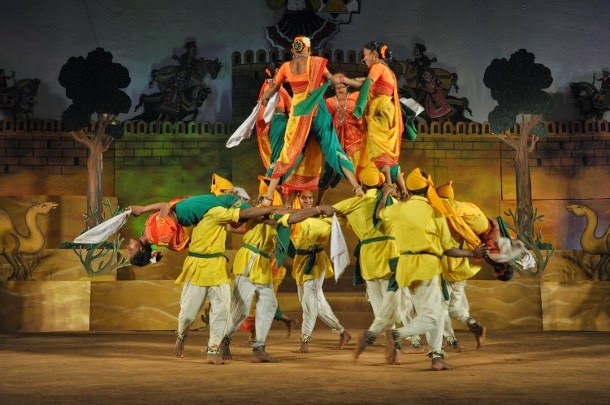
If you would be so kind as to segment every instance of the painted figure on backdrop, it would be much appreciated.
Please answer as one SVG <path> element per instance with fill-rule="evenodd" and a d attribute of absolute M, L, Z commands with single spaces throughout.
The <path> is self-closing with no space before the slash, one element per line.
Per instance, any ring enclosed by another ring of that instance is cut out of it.
<path fill-rule="evenodd" d="M 131 119 L 136 120 L 140 119 L 148 122 L 158 120 L 178 121 L 190 116 L 192 120 L 196 120 L 200 107 L 211 92 L 210 88 L 204 83 L 204 77 L 208 74 L 212 80 L 216 78 L 222 66 L 218 59 L 211 60 L 203 58 L 197 58 L 197 46 L 195 41 L 187 41 L 184 46 L 185 52 L 178 56 L 174 54 L 172 58 L 177 61 L 180 65 L 168 65 L 151 71 L 150 88 L 156 82 L 160 91 L 152 94 L 141 94 L 138 104 L 134 107 L 134 112 L 143 106 L 145 112 Z"/>
<path fill-rule="evenodd" d="M 360 13 L 360 0 L 338 0 L 328 1 L 306 0 L 267 0 L 267 6 L 274 11 L 284 8 L 284 13 L 280 20 L 277 24 L 265 28 L 267 39 L 273 47 L 288 49 L 294 37 L 304 35 L 311 38 L 313 49 L 319 49 L 325 46 L 339 30 L 340 24 L 350 24 L 352 13 Z"/>
<path fill-rule="evenodd" d="M 424 70 L 422 77 L 423 81 L 421 85 L 424 93 L 424 106 L 426 109 L 427 115 L 433 120 L 439 120 L 441 121 L 446 119 L 454 113 L 453 108 L 448 104 L 442 82 L 436 78 L 433 70 L 429 68 Z"/>
<path fill-rule="evenodd" d="M 0 69 L 0 111 L 5 112 L 6 117 L 14 121 L 21 116 L 26 119 L 30 119 L 32 113 L 40 83 L 40 79 L 29 79 L 15 80 L 15 71 L 10 75 L 5 75 L 5 69 Z M 9 86 L 9 79 L 13 80 L 13 85 Z"/>

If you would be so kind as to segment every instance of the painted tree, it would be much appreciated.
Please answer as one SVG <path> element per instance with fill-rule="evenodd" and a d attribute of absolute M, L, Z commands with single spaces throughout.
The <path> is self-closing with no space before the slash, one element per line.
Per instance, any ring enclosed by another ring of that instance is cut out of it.
<path fill-rule="evenodd" d="M 86 58 L 80 57 L 70 57 L 59 73 L 59 82 L 66 90 L 66 95 L 73 103 L 63 112 L 62 119 L 65 131 L 69 131 L 76 141 L 88 147 L 87 171 L 88 177 L 86 229 L 89 229 L 103 221 L 103 155 L 108 149 L 114 140 L 122 138 L 123 132 L 122 124 L 115 119 L 118 114 L 130 112 L 131 100 L 127 94 L 121 90 L 129 85 L 131 80 L 127 68 L 117 63 L 112 63 L 113 55 L 102 48 L 97 48 L 88 54 Z M 91 125 L 92 114 L 96 114 L 97 121 L 93 127 L 93 132 L 86 130 Z"/>
<path fill-rule="evenodd" d="M 499 103 L 489 114 L 488 118 L 492 131 L 497 134 L 500 140 L 515 150 L 514 164 L 516 177 L 517 208 L 515 213 L 508 212 L 513 218 L 517 235 L 524 243 L 528 249 L 533 250 L 537 260 L 538 274 L 543 270 L 549 257 L 549 253 L 541 264 L 540 243 L 540 234 L 534 236 L 534 222 L 542 218 L 533 208 L 532 201 L 531 181 L 528 154 L 534 151 L 538 138 L 548 136 L 548 130 L 543 121 L 543 115 L 549 112 L 552 104 L 552 97 L 543 90 L 549 87 L 553 80 L 550 69 L 542 64 L 536 63 L 534 54 L 521 49 L 511 55 L 509 59 L 494 59 L 486 69 L 483 82 L 491 91 L 491 97 Z M 519 117 L 520 123 L 520 133 L 513 134 L 508 131 L 514 128 Z"/>

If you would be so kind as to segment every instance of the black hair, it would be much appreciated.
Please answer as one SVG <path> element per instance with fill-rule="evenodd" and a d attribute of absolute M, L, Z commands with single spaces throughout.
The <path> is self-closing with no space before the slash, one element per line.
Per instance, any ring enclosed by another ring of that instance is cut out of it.
<path fill-rule="evenodd" d="M 278 66 L 278 64 L 274 61 L 270 61 L 272 62 L 269 62 L 266 68 L 267 69 L 268 69 L 273 73 Z"/>
<path fill-rule="evenodd" d="M 391 52 L 386 44 L 382 42 L 378 41 L 373 41 L 366 43 L 364 46 L 365 49 L 372 50 L 376 51 L 380 58 L 383 59 L 392 59 L 392 52 Z"/>
<path fill-rule="evenodd" d="M 511 266 L 507 263 L 501 263 L 495 262 L 488 258 L 488 262 L 493 265 L 493 271 L 492 269 L 493 274 L 498 280 L 503 281 L 508 281 L 512 278 L 513 274 L 513 270 Z"/>
<path fill-rule="evenodd" d="M 130 264 L 141 267 L 145 266 L 149 264 L 152 257 L 152 248 L 150 244 L 147 243 L 142 245 L 142 249 L 135 253 L 130 260 Z M 161 260 L 162 256 L 161 252 L 157 252 L 155 257 L 157 262 Z"/>

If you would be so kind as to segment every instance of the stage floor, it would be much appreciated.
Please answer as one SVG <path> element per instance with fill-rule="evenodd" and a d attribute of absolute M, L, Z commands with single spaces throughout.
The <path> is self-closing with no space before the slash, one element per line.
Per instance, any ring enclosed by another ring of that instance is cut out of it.
<path fill-rule="evenodd" d="M 486 404 L 532 403 L 541 404 L 605 404 L 610 402 L 610 332 L 488 332 L 487 346 L 477 351 L 471 333 L 458 332 L 463 352 L 448 354 L 447 361 L 455 367 L 452 371 L 431 372 L 430 361 L 424 354 L 402 354 L 403 365 L 391 366 L 383 363 L 383 339 L 367 349 L 355 363 L 352 356 L 358 330 L 351 330 L 352 340 L 343 351 L 333 350 L 338 338 L 324 326 L 317 326 L 308 354 L 298 354 L 298 330 L 289 339 L 281 324 L 275 324 L 267 341 L 267 351 L 281 362 L 258 364 L 250 363 L 251 350 L 247 347 L 247 335 L 240 331 L 234 337 L 232 347 L 234 360 L 221 366 L 207 365 L 201 350 L 206 343 L 208 334 L 205 330 L 191 332 L 187 340 L 185 357 L 180 359 L 173 356 L 174 332 L 119 332 L 0 334 L 0 396 L 2 404 L 89 403 L 134 403 L 321 404 L 421 403 Z"/>

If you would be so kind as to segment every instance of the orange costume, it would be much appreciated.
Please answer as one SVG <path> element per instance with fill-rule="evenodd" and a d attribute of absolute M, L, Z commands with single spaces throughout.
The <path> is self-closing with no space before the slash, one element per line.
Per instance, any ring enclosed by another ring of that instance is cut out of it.
<path fill-rule="evenodd" d="M 280 178 L 293 169 L 295 169 L 283 183 L 283 189 L 286 194 L 296 190 L 317 190 L 323 159 L 338 173 L 342 173 L 342 166 L 353 173 L 353 166 L 339 144 L 336 133 L 332 127 L 330 114 L 322 103 L 322 108 L 316 107 L 310 114 L 299 116 L 293 115 L 294 107 L 307 98 L 310 92 L 318 88 L 323 80 L 326 69 L 327 59 L 310 55 L 307 59 L 307 71 L 297 76 L 290 71 L 290 62 L 285 62 L 280 68 L 275 78 L 275 83 L 281 85 L 285 80 L 290 83 L 293 93 L 292 105 L 284 137 L 284 143 L 278 158 L 272 165 L 271 178 Z M 315 139 L 309 140 L 310 131 Z M 302 154 L 302 160 L 297 161 Z"/>
<path fill-rule="evenodd" d="M 263 117 L 265 113 L 265 108 L 260 108 L 258 112 L 255 124 L 259 151 L 263 165 L 267 171 L 271 163 L 272 145 L 270 137 L 270 131 L 271 121 L 267 122 L 264 121 Z M 291 107 L 291 99 L 289 94 L 284 87 L 279 87 L 279 97 L 278 102 L 275 108 L 275 113 L 282 113 L 287 115 Z M 272 83 L 274 79 L 266 79 L 260 90 L 258 98 L 260 100 L 264 91 L 268 89 Z"/>
<path fill-rule="evenodd" d="M 366 151 L 369 160 L 379 168 L 387 165 L 391 167 L 398 164 L 400 152 L 402 135 L 404 128 L 399 101 L 397 81 L 395 75 L 385 63 L 378 63 L 371 66 L 368 74 L 371 84 L 369 98 L 364 116 L 364 131 L 366 135 Z"/>
<path fill-rule="evenodd" d="M 151 214 L 146 220 L 144 230 L 144 235 L 149 242 L 160 247 L 165 247 L 174 251 L 182 251 L 190 244 L 191 227 L 184 227 L 175 221 L 172 217 L 168 216 L 164 218 L 158 218 L 158 211 Z M 169 203 L 171 208 L 181 201 L 186 197 L 173 199 Z"/>
<path fill-rule="evenodd" d="M 364 136 L 362 130 L 362 119 L 358 119 L 352 115 L 359 94 L 357 91 L 352 93 L 348 93 L 346 99 L 339 99 L 337 96 L 326 98 L 326 105 L 333 119 L 333 125 L 336 129 L 339 141 L 346 154 L 355 165 L 360 163 L 353 158 L 358 157 L 361 149 Z"/>

